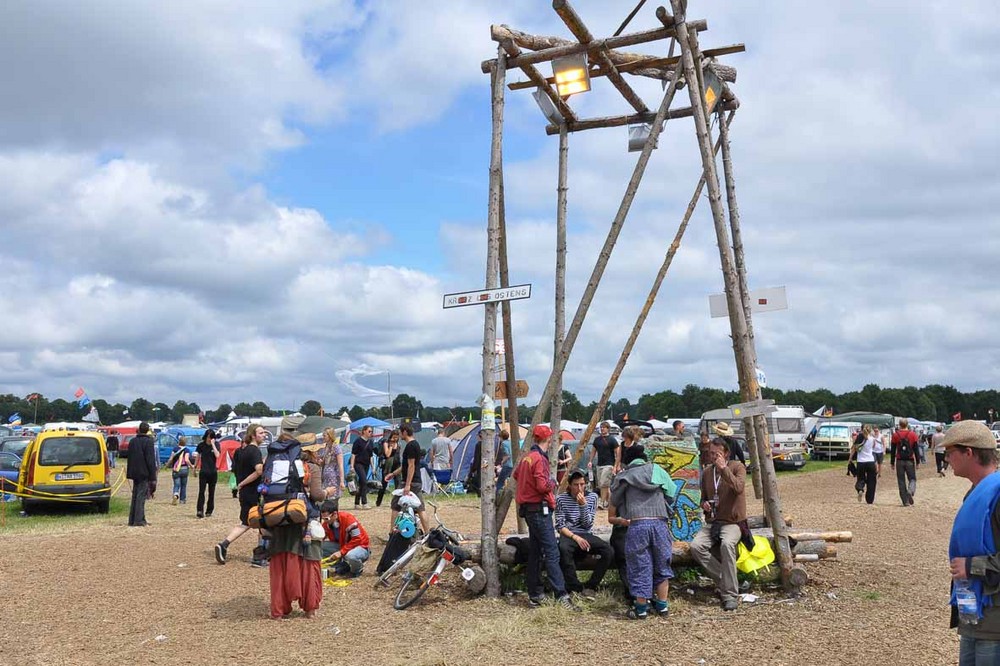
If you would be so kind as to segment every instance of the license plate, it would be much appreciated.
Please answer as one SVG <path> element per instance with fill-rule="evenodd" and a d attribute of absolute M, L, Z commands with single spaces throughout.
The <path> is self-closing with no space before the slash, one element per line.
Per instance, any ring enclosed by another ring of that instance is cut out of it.
<path fill-rule="evenodd" d="M 60 481 L 81 480 L 85 477 L 84 473 L 80 472 L 74 472 L 72 473 L 59 473 L 55 475 L 55 480 Z"/>

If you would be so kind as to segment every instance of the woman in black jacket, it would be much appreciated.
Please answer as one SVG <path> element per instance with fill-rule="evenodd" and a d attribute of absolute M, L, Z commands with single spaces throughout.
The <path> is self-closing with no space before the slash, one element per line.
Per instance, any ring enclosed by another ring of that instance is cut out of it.
<path fill-rule="evenodd" d="M 355 439 L 352 444 L 352 467 L 356 476 L 357 490 L 355 497 L 355 508 L 361 507 L 368 508 L 367 499 L 367 486 L 371 465 L 371 460 L 373 451 L 371 439 L 374 429 L 370 426 L 364 426 L 361 431 L 360 436 Z"/>

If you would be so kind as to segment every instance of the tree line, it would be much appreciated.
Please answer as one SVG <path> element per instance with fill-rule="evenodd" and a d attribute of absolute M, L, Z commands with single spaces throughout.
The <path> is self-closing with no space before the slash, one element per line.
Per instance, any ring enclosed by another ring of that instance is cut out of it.
<path fill-rule="evenodd" d="M 853 411 L 871 411 L 934 421 L 949 422 L 959 413 L 963 419 L 992 420 L 990 409 L 1000 410 L 1000 392 L 994 389 L 964 392 L 953 387 L 934 384 L 921 387 L 883 388 L 870 383 L 859 390 L 837 394 L 827 389 L 785 391 L 768 387 L 762 390 L 763 397 L 775 400 L 777 404 L 802 405 L 810 414 L 824 407 L 833 409 L 835 414 Z M 741 402 L 738 392 L 689 384 L 679 392 L 671 390 L 641 395 L 635 403 L 624 397 L 609 403 L 602 417 L 611 419 L 630 418 L 644 420 L 651 419 L 697 418 L 706 411 Z M 206 423 L 222 422 L 232 413 L 253 418 L 282 415 L 290 410 L 274 410 L 263 401 L 224 403 L 214 409 L 204 410 L 195 402 L 177 400 L 173 405 L 137 398 L 129 404 L 111 403 L 99 398 L 92 401 L 104 425 L 129 420 L 158 421 L 180 423 L 186 415 L 201 415 Z M 345 412 L 354 420 L 369 416 L 382 419 L 408 417 L 426 421 L 445 421 L 479 417 L 479 407 L 473 406 L 427 407 L 416 397 L 401 392 L 393 398 L 392 406 L 367 407 L 342 405 L 335 410 L 325 408 L 320 401 L 309 399 L 296 410 L 307 415 L 337 416 Z M 50 400 L 41 394 L 34 400 L 8 394 L 0 396 L 0 418 L 4 424 L 15 414 L 19 414 L 23 423 L 36 422 L 79 421 L 90 411 L 90 405 L 82 408 L 74 401 L 57 398 Z M 584 405 L 574 392 L 563 391 L 563 419 L 587 423 L 597 405 L 596 400 Z M 519 405 L 521 420 L 531 420 L 536 406 Z"/>

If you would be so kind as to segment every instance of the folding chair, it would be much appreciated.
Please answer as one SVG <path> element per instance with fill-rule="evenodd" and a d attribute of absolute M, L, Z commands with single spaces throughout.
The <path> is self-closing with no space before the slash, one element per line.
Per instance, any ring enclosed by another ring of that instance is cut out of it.
<path fill-rule="evenodd" d="M 433 478 L 433 493 L 440 493 L 448 497 L 452 497 L 452 493 L 450 492 L 448 487 L 451 481 L 452 474 L 452 470 L 448 469 L 444 470 L 434 470 L 432 474 Z"/>

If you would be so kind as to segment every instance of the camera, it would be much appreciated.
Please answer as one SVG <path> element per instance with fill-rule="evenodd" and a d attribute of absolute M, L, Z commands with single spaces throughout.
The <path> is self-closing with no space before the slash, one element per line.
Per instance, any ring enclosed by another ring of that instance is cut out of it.
<path fill-rule="evenodd" d="M 716 516 L 717 507 L 718 503 L 718 498 L 713 498 L 707 501 L 710 507 L 709 515 L 707 517 L 714 520 Z"/>

